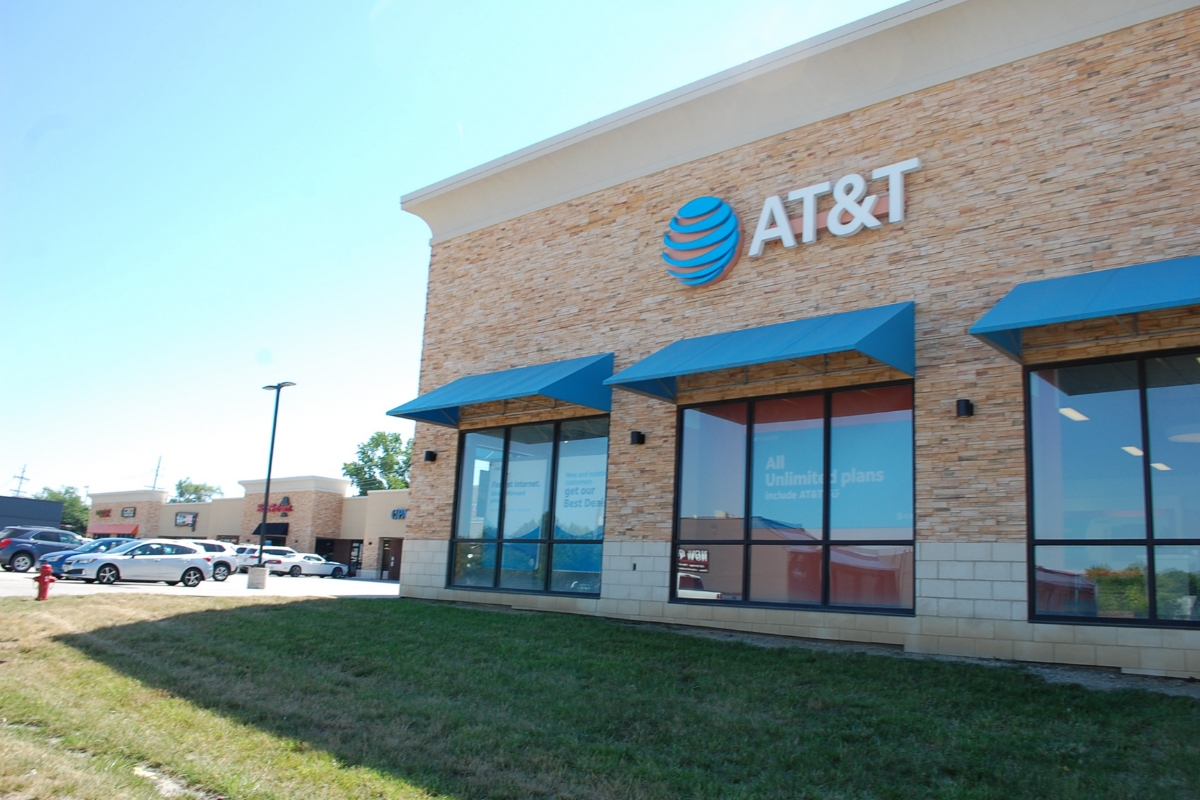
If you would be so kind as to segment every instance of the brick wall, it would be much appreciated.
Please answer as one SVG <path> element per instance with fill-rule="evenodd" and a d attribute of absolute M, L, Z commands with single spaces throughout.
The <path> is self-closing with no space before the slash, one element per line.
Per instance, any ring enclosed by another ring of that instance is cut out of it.
<path fill-rule="evenodd" d="M 465 375 L 614 350 L 618 370 L 681 338 L 907 300 L 917 302 L 916 414 L 918 538 L 925 540 L 1023 541 L 1025 535 L 1023 425 L 1020 367 L 965 333 L 1015 283 L 1200 253 L 1200 231 L 1189 196 L 1200 175 L 1196 152 L 1200 115 L 1192 88 L 1200 72 L 1200 11 L 1193 10 L 948 83 L 662 172 L 445 242 L 432 251 L 421 385 L 425 392 Z M 763 197 L 915 155 L 925 166 L 908 177 L 908 220 L 841 240 L 823 232 L 816 243 L 789 250 L 770 244 L 761 259 L 743 258 L 729 277 L 711 288 L 689 289 L 666 277 L 660 255 L 664 225 L 684 201 L 706 193 L 726 198 L 751 229 Z M 674 407 L 618 390 L 614 391 L 608 536 L 668 540 L 673 487 Z M 456 432 L 419 423 L 416 449 L 440 452 L 435 463 L 415 463 L 411 538 L 445 538 L 449 534 L 455 469 Z M 1147 349 L 1157 345 L 1153 337 L 1030 352 L 1038 360 Z M 956 420 L 952 404 L 961 396 L 976 401 L 976 417 Z M 646 446 L 629 446 L 626 430 L 647 431 Z M 1200 342 L 1193 333 L 1167 338 L 1172 344 Z M 793 386 L 814 389 L 818 382 L 799 380 Z"/>
<path fill-rule="evenodd" d="M 686 606 L 662 611 L 664 616 L 790 633 L 901 642 L 912 649 L 1101 664 L 1099 647 L 1113 647 L 1103 664 L 1153 670 L 1121 645 L 1143 635 L 1175 654 L 1161 656 L 1165 672 L 1192 670 L 1179 654 L 1200 642 L 1194 632 L 1113 631 L 1110 644 L 1080 642 L 1089 636 L 1069 626 L 1032 626 L 1023 621 L 1025 576 L 1023 548 L 1026 537 L 1024 427 L 1021 367 L 967 334 L 968 328 L 1017 283 L 1200 254 L 1193 187 L 1200 183 L 1200 100 L 1193 90 L 1200 75 L 1200 10 L 1194 9 L 954 81 L 676 167 L 444 242 L 432 250 L 421 382 L 423 393 L 466 375 L 613 351 L 618 371 L 679 339 L 909 300 L 916 301 L 917 372 L 915 417 L 919 619 L 894 620 L 838 614 Z M 907 177 L 907 221 L 840 239 L 823 232 L 815 243 L 788 250 L 772 243 L 761 258 L 743 257 L 728 278 L 709 288 L 685 288 L 666 276 L 660 256 L 665 224 L 685 201 L 709 193 L 728 200 L 751 231 L 764 197 L 916 156 L 925 166 Z M 612 543 L 670 541 L 674 485 L 675 406 L 617 390 L 613 394 L 605 558 Z M 1200 308 L 1142 316 L 1135 335 L 1128 320 L 1054 326 L 1030 336 L 1029 359 L 1036 362 L 1200 344 Z M 451 530 L 457 431 L 418 423 L 415 450 L 438 450 L 437 462 L 414 464 L 409 539 L 447 539 Z M 775 382 L 740 388 L 684 382 L 684 402 L 866 382 L 873 374 L 834 371 L 828 376 L 762 375 Z M 955 418 L 955 399 L 972 398 L 976 416 Z M 942 572 L 939 544 L 965 565 Z M 646 431 L 645 446 L 628 445 L 629 430 Z M 954 549 L 971 544 L 989 555 L 969 556 Z"/>
<path fill-rule="evenodd" d="M 137 538 L 152 538 L 165 534 L 161 524 L 164 504 L 160 501 L 138 500 L 136 501 L 108 502 L 93 502 L 89 517 L 89 525 L 106 524 L 139 525 Z M 131 517 L 121 517 L 122 508 L 135 508 L 135 515 Z M 102 517 L 98 512 L 104 510 L 108 511 L 110 516 Z M 173 526 L 173 515 L 169 523 Z"/>

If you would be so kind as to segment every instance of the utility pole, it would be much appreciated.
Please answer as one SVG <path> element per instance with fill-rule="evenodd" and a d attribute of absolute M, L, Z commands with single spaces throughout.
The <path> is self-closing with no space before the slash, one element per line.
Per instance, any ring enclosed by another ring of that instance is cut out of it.
<path fill-rule="evenodd" d="M 162 456 L 160 455 L 157 463 L 153 483 L 151 487 L 148 487 L 153 490 L 157 490 L 157 479 L 158 479 L 161 466 L 161 462 Z"/>
<path fill-rule="evenodd" d="M 14 495 L 14 496 L 19 497 L 23 496 L 22 487 L 23 489 L 23 483 L 29 480 L 25 477 L 26 467 L 28 465 L 23 465 L 21 472 L 19 476 L 14 476 L 12 477 L 18 481 L 18 487 Z"/>

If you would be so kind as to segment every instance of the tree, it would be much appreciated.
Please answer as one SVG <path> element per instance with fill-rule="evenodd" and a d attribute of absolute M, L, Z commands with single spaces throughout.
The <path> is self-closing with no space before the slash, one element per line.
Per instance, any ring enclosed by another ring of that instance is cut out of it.
<path fill-rule="evenodd" d="M 63 513 L 61 527 L 81 534 L 88 528 L 90 509 L 78 492 L 75 486 L 64 486 L 57 490 L 46 487 L 33 495 L 34 499 L 53 501 L 63 503 Z"/>
<path fill-rule="evenodd" d="M 167 503 L 188 503 L 207 502 L 215 496 L 223 496 L 223 492 L 217 487 L 202 483 L 192 482 L 188 476 L 176 482 L 175 496 L 169 499 Z"/>
<path fill-rule="evenodd" d="M 343 464 L 343 472 L 357 489 L 360 496 L 372 490 L 408 488 L 411 466 L 413 442 L 411 438 L 406 442 L 401 434 L 378 431 L 357 448 L 357 461 Z"/>

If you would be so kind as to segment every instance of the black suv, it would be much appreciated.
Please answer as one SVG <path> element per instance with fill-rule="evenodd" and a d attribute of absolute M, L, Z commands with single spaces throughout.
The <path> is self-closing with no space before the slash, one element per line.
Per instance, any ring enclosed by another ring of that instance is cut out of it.
<path fill-rule="evenodd" d="M 88 541 L 76 533 L 50 528 L 28 527 L 8 527 L 0 531 L 0 567 L 7 571 L 26 572 L 33 567 L 39 557 L 52 552 L 75 548 Z"/>

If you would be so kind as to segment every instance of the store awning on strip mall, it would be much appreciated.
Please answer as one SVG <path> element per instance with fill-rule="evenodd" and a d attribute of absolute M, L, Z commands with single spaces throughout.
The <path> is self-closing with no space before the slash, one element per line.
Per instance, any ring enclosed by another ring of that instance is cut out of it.
<path fill-rule="evenodd" d="M 611 411 L 611 388 L 604 384 L 604 379 L 612 375 L 613 353 L 598 355 L 463 377 L 387 412 L 388 415 L 453 427 L 458 427 L 460 409 L 464 406 L 539 396 L 583 406 L 605 412 Z"/>
<path fill-rule="evenodd" d="M 1023 360 L 1022 331 L 1028 328 L 1131 314 L 1200 304 L 1200 256 L 1131 266 L 1051 279 L 1022 283 L 1015 286 L 970 329 L 970 333 L 1018 362 Z"/>
<path fill-rule="evenodd" d="M 139 524 L 131 524 L 100 523 L 102 524 L 90 524 L 87 529 L 87 534 L 94 537 L 101 536 L 129 536 L 136 537 L 139 531 Z"/>
<path fill-rule="evenodd" d="M 676 341 L 609 378 L 606 384 L 671 402 L 676 400 L 676 379 L 681 376 L 844 352 L 857 352 L 875 359 L 908 375 L 915 373 L 915 310 L 912 301 Z"/>

